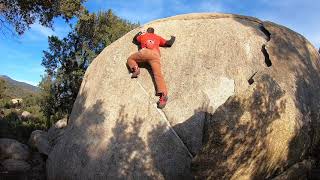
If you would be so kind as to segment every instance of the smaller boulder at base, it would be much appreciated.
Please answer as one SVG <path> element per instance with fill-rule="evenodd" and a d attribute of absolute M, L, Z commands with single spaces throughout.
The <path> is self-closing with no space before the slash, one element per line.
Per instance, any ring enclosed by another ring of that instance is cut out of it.
<path fill-rule="evenodd" d="M 2 138 L 0 138 L 0 160 L 7 159 L 25 160 L 29 158 L 30 154 L 30 151 L 27 145 L 21 143 L 16 140 L 12 139 Z"/>
<path fill-rule="evenodd" d="M 48 133 L 44 131 L 38 130 L 36 130 L 32 132 L 29 139 L 29 143 L 32 147 L 36 147 L 39 152 L 44 154 L 47 155 L 50 153 L 51 149 L 51 147 L 48 140 Z"/>
<path fill-rule="evenodd" d="M 28 119 L 28 118 L 32 117 L 31 113 L 27 111 L 23 111 L 21 115 L 21 119 L 24 120 Z"/>
<path fill-rule="evenodd" d="M 22 160 L 10 159 L 8 159 L 3 161 L 2 160 L 1 164 L 4 168 L 6 171 L 13 172 L 25 172 L 29 170 L 30 170 L 31 166 L 26 162 Z"/>

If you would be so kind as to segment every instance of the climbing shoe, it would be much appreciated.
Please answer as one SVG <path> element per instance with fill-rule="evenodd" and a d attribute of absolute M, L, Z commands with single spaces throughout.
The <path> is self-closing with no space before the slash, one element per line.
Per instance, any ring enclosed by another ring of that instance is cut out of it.
<path fill-rule="evenodd" d="M 157 106 L 159 109 L 163 109 L 166 105 L 168 98 L 168 96 L 163 94 L 161 94 L 161 95 L 158 102 L 157 101 Z"/>
<path fill-rule="evenodd" d="M 132 69 L 132 74 L 131 78 L 137 78 L 140 73 L 140 68 L 138 66 L 134 66 Z"/>

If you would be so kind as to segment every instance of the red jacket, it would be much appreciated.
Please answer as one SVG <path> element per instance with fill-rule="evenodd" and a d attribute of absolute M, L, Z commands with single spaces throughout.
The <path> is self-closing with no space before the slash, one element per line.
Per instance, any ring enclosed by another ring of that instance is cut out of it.
<path fill-rule="evenodd" d="M 141 44 L 141 48 L 146 48 L 150 49 L 155 50 L 160 53 L 159 45 L 160 46 L 164 46 L 166 42 L 166 40 L 160 36 L 157 35 L 153 33 L 147 33 L 140 35 L 137 37 L 137 41 Z"/>

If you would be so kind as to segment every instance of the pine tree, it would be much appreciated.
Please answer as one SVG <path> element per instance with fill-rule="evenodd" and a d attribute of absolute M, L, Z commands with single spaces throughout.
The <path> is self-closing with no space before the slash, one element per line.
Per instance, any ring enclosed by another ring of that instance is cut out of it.
<path fill-rule="evenodd" d="M 60 16 L 67 21 L 75 16 L 79 16 L 84 9 L 82 3 L 86 0 L 0 0 L 0 29 L 3 34 L 10 32 L 12 33 L 16 32 L 20 35 L 24 33 L 29 27 L 37 21 L 42 25 L 48 27 L 52 28 L 53 18 Z"/>

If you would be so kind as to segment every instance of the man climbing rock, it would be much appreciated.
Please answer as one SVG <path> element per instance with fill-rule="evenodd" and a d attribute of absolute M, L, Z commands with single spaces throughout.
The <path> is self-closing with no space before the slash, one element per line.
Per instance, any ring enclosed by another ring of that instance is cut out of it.
<path fill-rule="evenodd" d="M 160 36 L 156 35 L 154 32 L 154 28 L 149 27 L 146 33 L 139 32 L 134 38 L 134 42 L 135 41 L 142 47 L 139 51 L 133 54 L 128 58 L 127 63 L 129 67 L 132 74 L 131 78 L 137 78 L 140 73 L 139 67 L 137 63 L 143 62 L 147 62 L 151 66 L 155 81 L 157 90 L 157 95 L 160 96 L 159 100 L 157 104 L 160 109 L 164 108 L 168 99 L 168 94 L 166 86 L 163 75 L 162 75 L 160 59 L 161 56 L 159 47 L 171 47 L 175 41 L 175 37 L 172 35 L 170 40 L 166 40 Z"/>

